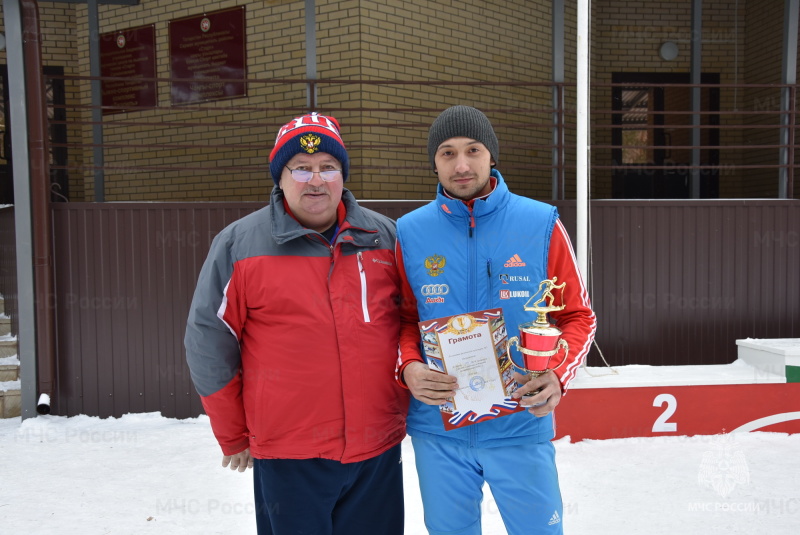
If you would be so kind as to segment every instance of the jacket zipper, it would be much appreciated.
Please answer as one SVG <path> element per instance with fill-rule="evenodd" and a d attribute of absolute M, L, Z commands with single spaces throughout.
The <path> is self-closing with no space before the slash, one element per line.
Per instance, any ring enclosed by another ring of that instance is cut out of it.
<path fill-rule="evenodd" d="M 493 280 L 492 276 L 491 263 L 492 261 L 490 257 L 486 262 L 487 268 L 487 274 L 488 280 L 489 294 L 490 302 L 494 297 Z"/>
<path fill-rule="evenodd" d="M 367 303 L 367 285 L 366 276 L 363 265 L 362 260 L 362 253 L 358 251 L 357 255 L 357 259 L 361 286 L 361 303 L 364 320 L 366 323 L 370 323 L 370 318 Z"/>
<path fill-rule="evenodd" d="M 477 238 L 474 232 L 476 225 L 472 207 L 469 207 L 469 266 L 468 273 L 470 293 L 470 306 L 469 310 L 477 310 L 479 306 L 478 290 L 480 277 L 479 272 L 477 252 Z M 476 426 L 469 426 L 468 432 L 469 440 L 469 448 L 473 448 L 477 447 L 478 438 L 477 437 L 478 431 Z"/>

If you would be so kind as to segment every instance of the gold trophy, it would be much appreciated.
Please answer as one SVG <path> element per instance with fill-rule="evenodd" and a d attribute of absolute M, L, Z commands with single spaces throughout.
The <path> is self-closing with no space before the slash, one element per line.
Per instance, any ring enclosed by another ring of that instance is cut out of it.
<path fill-rule="evenodd" d="M 566 282 L 556 285 L 557 277 L 540 282 L 537 292 L 523 305 L 524 311 L 532 311 L 537 313 L 536 321 L 519 324 L 520 337 L 514 336 L 508 340 L 506 347 L 509 358 L 511 358 L 510 347 L 515 344 L 522 355 L 523 361 L 521 365 L 512 360 L 520 368 L 526 371 L 533 378 L 538 377 L 548 371 L 557 369 L 566 361 L 569 349 L 566 341 L 561 337 L 562 331 L 549 323 L 547 316 L 549 312 L 564 310 L 563 297 Z M 565 354 L 558 364 L 551 367 L 551 359 L 563 349 Z M 555 305 L 556 297 L 554 291 L 560 295 L 560 305 Z"/>

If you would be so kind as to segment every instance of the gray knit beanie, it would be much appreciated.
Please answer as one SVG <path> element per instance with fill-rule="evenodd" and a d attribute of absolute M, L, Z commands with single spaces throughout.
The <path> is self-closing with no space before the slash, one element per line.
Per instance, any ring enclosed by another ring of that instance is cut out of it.
<path fill-rule="evenodd" d="M 476 108 L 462 105 L 457 105 L 444 110 L 434 121 L 429 130 L 427 149 L 431 166 L 435 170 L 435 155 L 438 148 L 445 140 L 454 137 L 465 137 L 479 141 L 485 145 L 495 163 L 498 163 L 499 147 L 498 140 L 488 117 Z"/>

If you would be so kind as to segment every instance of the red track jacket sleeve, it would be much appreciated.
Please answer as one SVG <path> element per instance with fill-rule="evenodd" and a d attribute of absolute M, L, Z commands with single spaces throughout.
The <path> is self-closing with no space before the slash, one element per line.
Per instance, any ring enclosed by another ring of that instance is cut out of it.
<path fill-rule="evenodd" d="M 549 314 L 551 318 L 556 321 L 556 326 L 563 331 L 562 337 L 569 345 L 569 354 L 566 362 L 555 371 L 565 393 L 571 381 L 584 361 L 593 341 L 596 329 L 596 318 L 591 306 L 587 288 L 580 274 L 575 256 L 569 238 L 563 225 L 560 220 L 557 220 L 552 233 L 548 257 L 548 278 L 558 277 L 558 283 L 566 282 L 564 301 L 566 306 L 563 310 Z"/>

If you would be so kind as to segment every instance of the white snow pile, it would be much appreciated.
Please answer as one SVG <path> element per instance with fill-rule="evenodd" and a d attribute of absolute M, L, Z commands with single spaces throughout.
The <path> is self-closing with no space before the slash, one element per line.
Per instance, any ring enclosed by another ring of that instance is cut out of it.
<path fill-rule="evenodd" d="M 200 534 L 255 534 L 251 475 L 220 468 L 221 454 L 211 432 L 207 416 L 179 421 L 151 413 L 112 418 L 39 416 L 22 422 L 19 418 L 0 420 L 0 533 L 5 535 Z M 555 442 L 564 503 L 563 521 L 566 535 L 616 535 L 622 532 L 639 535 L 744 534 L 796 535 L 800 530 L 800 436 L 775 433 L 739 433 L 727 435 L 684 437 L 636 438 L 570 443 L 568 437 Z M 403 444 L 406 503 L 406 534 L 425 534 L 412 450 L 408 441 Z M 482 508 L 485 535 L 506 533 L 495 502 L 488 490 Z"/>

